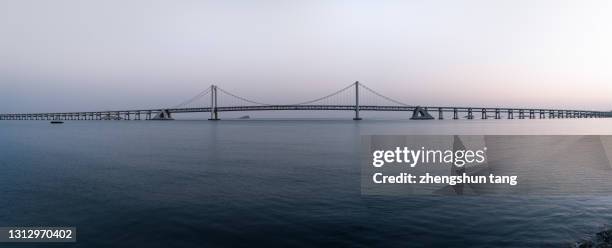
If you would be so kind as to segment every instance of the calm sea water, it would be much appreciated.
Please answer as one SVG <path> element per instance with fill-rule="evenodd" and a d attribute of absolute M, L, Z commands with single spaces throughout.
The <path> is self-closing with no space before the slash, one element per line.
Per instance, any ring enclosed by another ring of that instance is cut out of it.
<path fill-rule="evenodd" d="M 374 197 L 361 195 L 358 155 L 360 134 L 612 134 L 612 120 L 581 119 L 577 120 L 453 120 L 435 121 L 382 120 L 249 120 L 197 121 L 68 121 L 62 125 L 51 125 L 45 121 L 0 121 L 0 226 L 76 226 L 78 243 L 49 245 L 53 247 L 190 247 L 313 246 L 458 247 L 525 246 L 566 247 L 578 240 L 588 237 L 612 224 L 612 197 L 591 197 L 575 196 L 548 198 L 544 197 Z M 9 244 L 12 247 L 40 246 Z"/>

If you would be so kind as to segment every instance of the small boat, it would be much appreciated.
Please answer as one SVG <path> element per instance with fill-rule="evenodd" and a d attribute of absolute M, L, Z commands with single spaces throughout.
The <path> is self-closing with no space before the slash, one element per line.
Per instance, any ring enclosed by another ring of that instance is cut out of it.
<path fill-rule="evenodd" d="M 49 123 L 54 124 L 62 124 L 65 122 L 61 121 L 52 121 Z"/>

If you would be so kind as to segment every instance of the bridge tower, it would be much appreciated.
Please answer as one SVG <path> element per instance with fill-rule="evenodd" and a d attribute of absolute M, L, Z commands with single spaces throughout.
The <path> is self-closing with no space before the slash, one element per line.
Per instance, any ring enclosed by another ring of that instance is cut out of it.
<path fill-rule="evenodd" d="M 211 85 L 211 103 L 210 110 L 211 116 L 209 120 L 220 120 L 218 117 L 217 105 L 218 101 L 217 96 L 217 86 L 215 85 Z"/>
<path fill-rule="evenodd" d="M 354 116 L 353 120 L 361 120 L 360 116 L 359 115 L 360 108 L 359 103 L 359 81 L 357 81 L 354 83 L 355 91 L 355 118 Z"/>

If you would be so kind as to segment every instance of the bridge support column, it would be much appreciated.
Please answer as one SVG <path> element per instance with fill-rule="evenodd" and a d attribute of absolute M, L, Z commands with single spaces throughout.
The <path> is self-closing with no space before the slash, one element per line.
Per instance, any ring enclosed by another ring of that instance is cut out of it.
<path fill-rule="evenodd" d="M 355 91 L 355 118 L 354 116 L 353 120 L 361 120 L 360 116 L 359 115 L 360 108 L 359 101 L 359 81 L 357 81 L 354 83 Z"/>
<path fill-rule="evenodd" d="M 495 109 L 495 119 L 501 119 L 500 110 L 501 109 Z"/>
<path fill-rule="evenodd" d="M 442 108 L 438 108 L 438 118 L 439 120 L 443 120 L 444 118 L 443 114 L 443 110 Z"/>
<path fill-rule="evenodd" d="M 217 103 L 218 103 L 217 98 L 217 87 L 216 85 L 212 85 L 211 88 L 211 118 L 208 120 L 221 120 L 218 118 Z"/>
<path fill-rule="evenodd" d="M 487 111 L 484 107 L 481 111 L 481 119 L 488 119 L 487 112 Z"/>
<path fill-rule="evenodd" d="M 453 108 L 453 119 L 455 120 L 459 119 L 458 113 L 458 109 L 457 108 Z"/>
<path fill-rule="evenodd" d="M 472 108 L 468 108 L 467 120 L 468 119 L 473 119 L 474 117 L 473 118 L 473 113 Z"/>
<path fill-rule="evenodd" d="M 510 119 L 514 119 L 513 114 L 513 110 L 511 109 L 506 110 L 508 111 L 507 114 L 508 114 L 507 118 Z"/>
<path fill-rule="evenodd" d="M 524 110 L 522 109 L 520 109 L 519 112 L 519 119 L 524 119 L 525 118 L 524 114 Z"/>
<path fill-rule="evenodd" d="M 535 119 L 535 111 L 533 110 L 529 110 L 529 118 L 531 119 Z"/>

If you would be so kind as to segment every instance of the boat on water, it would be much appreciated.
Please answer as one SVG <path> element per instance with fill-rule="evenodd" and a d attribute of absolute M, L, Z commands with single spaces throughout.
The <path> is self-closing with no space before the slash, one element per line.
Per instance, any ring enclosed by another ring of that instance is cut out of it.
<path fill-rule="evenodd" d="M 52 121 L 49 123 L 54 124 L 62 124 L 65 122 L 61 121 Z"/>

